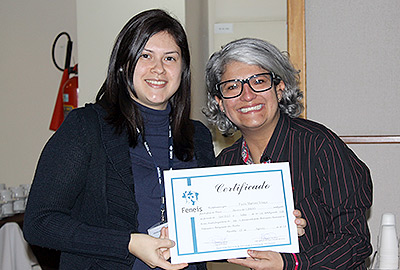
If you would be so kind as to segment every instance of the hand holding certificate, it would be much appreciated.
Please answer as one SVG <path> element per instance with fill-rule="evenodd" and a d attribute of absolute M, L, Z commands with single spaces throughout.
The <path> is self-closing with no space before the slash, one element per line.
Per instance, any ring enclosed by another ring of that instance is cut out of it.
<path fill-rule="evenodd" d="M 207 261 L 247 256 L 247 249 L 268 250 L 283 252 L 298 252 L 298 236 L 293 214 L 294 209 L 290 173 L 288 163 L 274 163 L 270 164 L 245 165 L 165 171 L 164 176 L 169 233 L 170 239 L 176 241 L 176 246 L 171 249 L 171 263 Z"/>

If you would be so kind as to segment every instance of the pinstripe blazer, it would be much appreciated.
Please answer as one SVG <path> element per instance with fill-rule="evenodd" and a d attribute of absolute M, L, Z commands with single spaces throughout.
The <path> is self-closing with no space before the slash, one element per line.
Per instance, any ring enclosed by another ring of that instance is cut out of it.
<path fill-rule="evenodd" d="M 299 118 L 291 118 L 281 113 L 279 121 L 261 159 L 265 160 L 269 159 L 273 162 L 289 162 L 291 171 L 295 209 L 299 209 L 307 222 L 306 233 L 299 238 L 300 254 L 282 254 L 285 269 L 366 269 L 364 261 L 372 252 L 366 214 L 372 203 L 372 182 L 368 168 L 347 146 L 335 133 L 319 123 Z M 244 164 L 241 155 L 242 137 L 230 147 L 223 150 L 217 157 L 217 165 Z M 297 261 L 298 266 L 294 267 Z"/>

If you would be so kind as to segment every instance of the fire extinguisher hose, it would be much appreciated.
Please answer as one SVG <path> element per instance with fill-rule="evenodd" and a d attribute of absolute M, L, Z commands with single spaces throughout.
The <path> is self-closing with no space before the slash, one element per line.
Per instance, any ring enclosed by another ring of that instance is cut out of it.
<path fill-rule="evenodd" d="M 70 36 L 67 32 L 60 32 L 62 33 L 58 34 L 53 43 L 52 48 L 52 58 L 53 62 L 57 69 L 58 69 L 63 72 L 66 69 L 68 69 L 69 73 L 71 73 L 70 67 L 72 51 L 72 47 L 73 43 Z M 56 61 L 55 56 L 55 50 L 58 39 L 64 35 L 66 35 L 68 39 L 66 51 L 65 63 L 64 64 L 64 69 L 59 66 Z"/>

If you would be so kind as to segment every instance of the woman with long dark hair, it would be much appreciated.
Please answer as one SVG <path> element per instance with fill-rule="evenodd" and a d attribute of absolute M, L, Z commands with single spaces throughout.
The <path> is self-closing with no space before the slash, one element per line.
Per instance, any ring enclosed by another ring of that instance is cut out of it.
<path fill-rule="evenodd" d="M 147 269 L 158 267 L 165 269 L 205 269 L 205 264 L 172 264 L 168 263 L 169 249 L 175 244 L 166 237 L 164 229 L 160 238 L 149 236 L 148 229 L 155 227 L 161 228 L 166 219 L 162 170 L 210 166 L 215 164 L 211 134 L 203 124 L 189 119 L 191 89 L 190 58 L 186 34 L 180 23 L 164 11 L 155 9 L 142 12 L 127 22 L 117 37 L 111 54 L 107 76 L 97 95 L 96 102 L 70 112 L 62 125 L 46 144 L 38 163 L 26 210 L 24 224 L 24 235 L 29 243 L 61 251 L 60 269 Z"/>

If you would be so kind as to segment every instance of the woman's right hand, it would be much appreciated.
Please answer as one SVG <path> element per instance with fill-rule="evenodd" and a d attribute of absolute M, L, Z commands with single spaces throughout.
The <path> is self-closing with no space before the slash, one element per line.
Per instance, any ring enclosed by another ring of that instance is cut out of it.
<path fill-rule="evenodd" d="M 181 269 L 189 265 L 185 263 L 177 264 L 172 264 L 166 260 L 170 259 L 169 258 L 169 249 L 172 248 L 175 244 L 172 240 L 159 238 L 155 238 L 146 234 L 139 233 L 130 234 L 131 236 L 128 248 L 130 252 L 145 263 L 152 268 L 159 267 L 168 270 L 176 270 Z"/>

